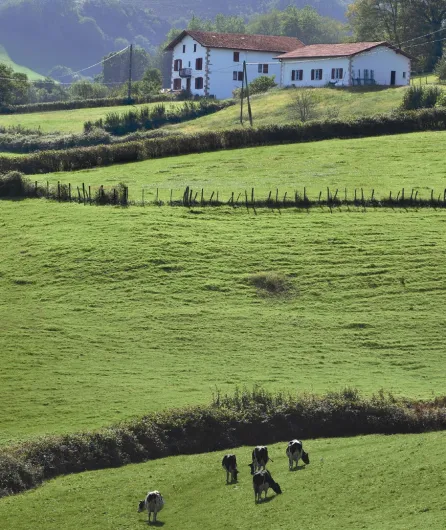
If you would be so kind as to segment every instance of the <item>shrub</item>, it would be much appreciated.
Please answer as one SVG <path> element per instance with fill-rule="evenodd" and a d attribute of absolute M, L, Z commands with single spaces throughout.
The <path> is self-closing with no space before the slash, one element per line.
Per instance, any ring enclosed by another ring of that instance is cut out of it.
<path fill-rule="evenodd" d="M 282 295 L 288 293 L 292 288 L 291 284 L 287 277 L 280 273 L 274 272 L 260 272 L 252 275 L 248 277 L 248 282 L 257 288 L 260 293 L 272 295 Z"/>
<path fill-rule="evenodd" d="M 446 80 L 446 57 L 442 57 L 437 63 L 435 67 L 434 73 L 438 76 L 439 80 L 443 81 Z"/>
<path fill-rule="evenodd" d="M 401 108 L 404 110 L 415 110 L 423 108 L 434 108 L 438 99 L 442 96 L 443 92 L 439 86 L 418 86 L 412 85 L 405 91 Z"/>
<path fill-rule="evenodd" d="M 31 187 L 30 181 L 25 178 L 23 174 L 17 171 L 13 171 L 2 176 L 0 174 L 0 197 L 16 197 L 14 198 L 24 197 L 28 194 Z"/>

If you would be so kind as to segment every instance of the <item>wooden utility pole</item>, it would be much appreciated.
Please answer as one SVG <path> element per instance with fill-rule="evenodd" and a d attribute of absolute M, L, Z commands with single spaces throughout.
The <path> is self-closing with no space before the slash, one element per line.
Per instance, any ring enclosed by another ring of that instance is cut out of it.
<path fill-rule="evenodd" d="M 131 99 L 132 85 L 132 72 L 133 52 L 133 44 L 131 44 L 129 50 L 129 69 L 128 88 L 128 101 L 130 104 Z"/>
<path fill-rule="evenodd" d="M 245 70 L 245 61 L 243 64 L 242 87 L 241 90 L 241 99 L 240 118 L 240 122 L 243 126 L 243 107 L 244 91 L 244 87 L 245 73 L 244 68 Z"/>
<path fill-rule="evenodd" d="M 253 124 L 252 114 L 250 102 L 249 87 L 248 79 L 247 75 L 246 62 L 244 61 L 243 65 L 245 82 L 246 88 L 247 99 L 248 109 L 248 114 L 251 127 Z"/>

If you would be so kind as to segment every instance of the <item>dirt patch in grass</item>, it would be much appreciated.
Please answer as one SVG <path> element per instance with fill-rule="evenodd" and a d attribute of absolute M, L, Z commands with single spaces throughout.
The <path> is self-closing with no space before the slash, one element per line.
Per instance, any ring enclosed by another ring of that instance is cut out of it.
<path fill-rule="evenodd" d="M 285 296 L 289 295 L 294 291 L 294 287 L 287 276 L 278 272 L 258 272 L 247 277 L 247 283 L 256 287 L 259 295 L 264 296 Z"/>

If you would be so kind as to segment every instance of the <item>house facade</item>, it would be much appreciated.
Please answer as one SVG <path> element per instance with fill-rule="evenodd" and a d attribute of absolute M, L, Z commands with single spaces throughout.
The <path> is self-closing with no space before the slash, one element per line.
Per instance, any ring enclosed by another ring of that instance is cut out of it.
<path fill-rule="evenodd" d="M 361 42 L 357 43 L 310 45 L 276 57 L 282 65 L 281 70 L 280 86 L 307 86 L 318 87 L 333 83 L 337 86 L 359 86 L 363 85 L 404 86 L 410 84 L 411 59 L 408 54 L 386 42 Z"/>
<path fill-rule="evenodd" d="M 275 76 L 279 85 L 281 77 L 281 63 L 273 58 L 277 55 L 292 51 L 304 46 L 302 42 L 295 38 L 258 35 L 234 34 L 226 34 L 210 32 L 191 31 L 185 30 L 164 49 L 171 54 L 172 59 L 171 78 L 170 88 L 175 91 L 188 90 L 194 95 L 205 96 L 213 96 L 220 100 L 232 97 L 233 90 L 242 86 L 243 62 L 247 62 L 247 73 L 249 82 L 262 75 Z"/>

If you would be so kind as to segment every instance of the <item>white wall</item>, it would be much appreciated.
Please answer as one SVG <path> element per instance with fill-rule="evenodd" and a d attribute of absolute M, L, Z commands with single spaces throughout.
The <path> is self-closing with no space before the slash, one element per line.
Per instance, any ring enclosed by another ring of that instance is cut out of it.
<path fill-rule="evenodd" d="M 283 66 L 282 71 L 281 86 L 285 87 L 288 86 L 305 87 L 303 86 L 320 87 L 324 86 L 329 82 L 334 82 L 331 78 L 332 72 L 332 68 L 343 68 L 343 80 L 339 80 L 338 85 L 340 86 L 344 85 L 347 86 L 350 84 L 349 73 L 349 58 L 330 58 L 328 59 L 291 59 L 282 61 Z M 292 70 L 303 70 L 303 77 L 302 81 L 292 81 Z M 322 80 L 311 80 L 311 70 L 322 69 Z"/>
<path fill-rule="evenodd" d="M 279 54 L 275 52 L 262 52 L 234 50 L 210 48 L 209 75 L 210 79 L 209 88 L 209 94 L 214 96 L 218 99 L 224 99 L 232 97 L 233 90 L 242 86 L 242 81 L 233 80 L 233 72 L 243 72 L 243 61 L 263 64 L 270 63 L 275 64 L 268 64 L 268 73 L 258 73 L 258 65 L 251 65 L 247 64 L 247 70 L 248 82 L 252 82 L 255 78 L 265 75 L 270 76 L 275 75 L 275 80 L 278 85 L 280 82 L 280 65 L 279 61 L 273 59 Z M 239 62 L 234 62 L 234 51 L 239 51 Z"/>
<path fill-rule="evenodd" d="M 207 49 L 202 46 L 190 36 L 186 35 L 181 42 L 176 45 L 173 51 L 172 64 L 171 89 L 173 89 L 174 84 L 173 82 L 175 78 L 179 78 L 179 72 L 174 70 L 174 64 L 175 60 L 180 59 L 182 60 L 182 68 L 192 68 L 191 89 L 192 93 L 204 96 L 206 87 L 206 53 Z M 195 89 L 195 78 L 203 76 L 203 89 L 199 90 Z M 203 69 L 199 71 L 195 70 L 196 60 L 198 58 L 203 58 Z M 186 89 L 187 85 L 187 81 L 184 77 L 181 81 L 181 88 Z M 197 47 L 197 51 L 194 53 L 194 43 Z M 183 53 L 183 45 L 187 46 L 186 47 L 185 53 Z"/>
<path fill-rule="evenodd" d="M 396 71 L 396 85 L 401 86 L 408 85 L 410 81 L 410 72 L 411 68 L 410 59 L 402 55 L 397 53 L 393 50 L 383 46 L 371 50 L 352 57 L 352 70 L 354 78 L 358 77 L 358 71 L 360 71 L 360 77 L 363 78 L 364 69 L 374 70 L 374 76 L 375 80 L 378 85 L 390 85 L 391 81 L 391 71 Z M 406 78 L 403 77 L 403 72 L 406 72 Z"/>

